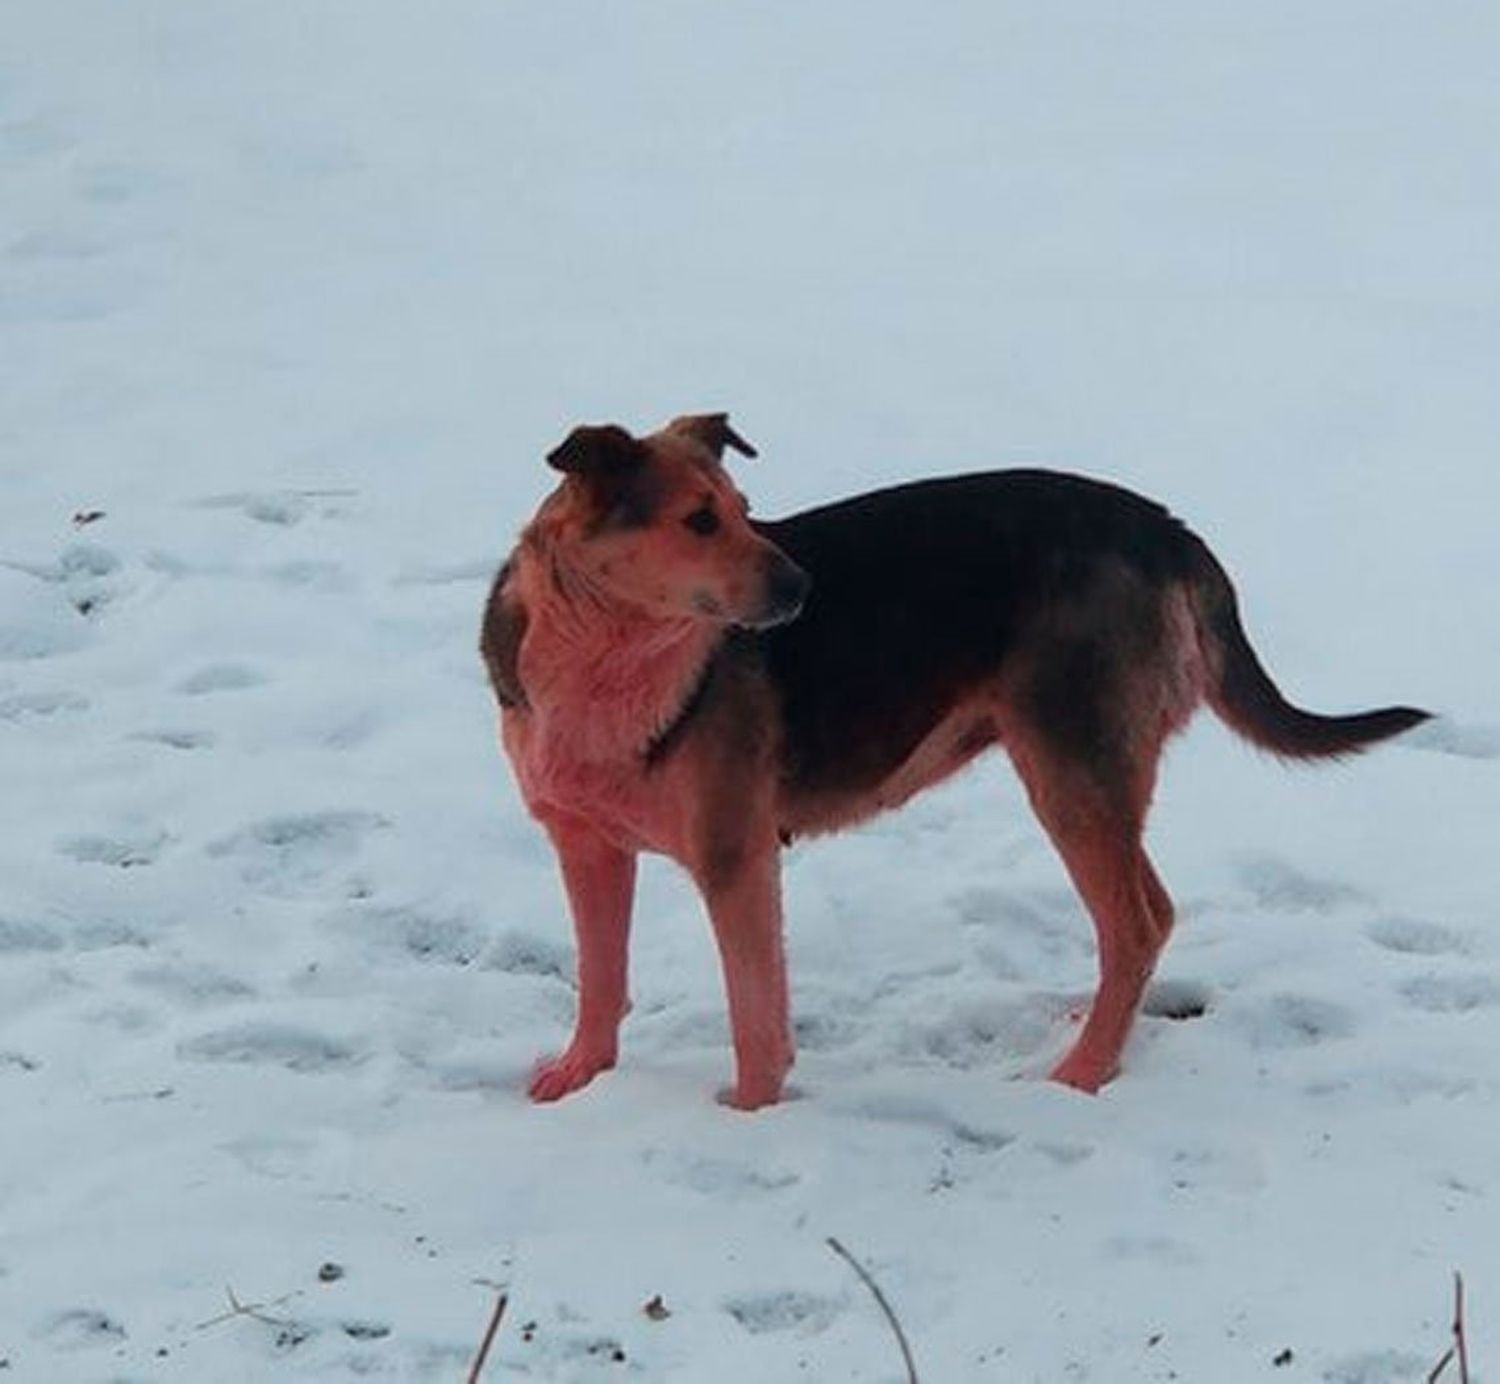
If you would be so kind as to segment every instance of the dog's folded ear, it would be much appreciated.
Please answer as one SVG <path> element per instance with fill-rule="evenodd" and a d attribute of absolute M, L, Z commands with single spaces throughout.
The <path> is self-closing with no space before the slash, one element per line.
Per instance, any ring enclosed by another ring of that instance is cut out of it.
<path fill-rule="evenodd" d="M 547 463 L 559 471 L 587 479 L 598 479 L 621 476 L 640 464 L 644 458 L 644 446 L 621 426 L 609 425 L 584 425 L 575 428 L 560 445 L 547 455 Z"/>
<path fill-rule="evenodd" d="M 752 459 L 758 455 L 757 450 L 730 426 L 727 413 L 715 413 L 683 416 L 673 420 L 667 430 L 687 435 L 707 448 L 721 461 L 726 447 Z"/>

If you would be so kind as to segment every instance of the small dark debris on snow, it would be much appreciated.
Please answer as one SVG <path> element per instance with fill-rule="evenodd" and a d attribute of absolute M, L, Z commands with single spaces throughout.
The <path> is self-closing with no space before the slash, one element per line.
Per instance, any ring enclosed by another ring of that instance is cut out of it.
<path fill-rule="evenodd" d="M 524 1343 L 529 1343 L 534 1340 L 537 1329 L 537 1322 L 533 1320 L 525 1323 L 521 1328 L 521 1338 Z"/>
<path fill-rule="evenodd" d="M 336 1282 L 345 1277 L 346 1271 L 343 1266 L 333 1261 L 327 1261 L 320 1266 L 317 1273 L 318 1280 L 325 1284 Z"/>
<path fill-rule="evenodd" d="M 1294 1362 L 1294 1351 L 1290 1348 L 1284 1348 L 1274 1357 L 1272 1362 L 1275 1367 L 1282 1368 L 1289 1366 Z"/>
<path fill-rule="evenodd" d="M 362 1341 L 371 1341 L 383 1339 L 391 1334 L 391 1328 L 385 1324 L 369 1322 L 346 1322 L 342 1328 L 344 1333 L 352 1339 Z"/>
<path fill-rule="evenodd" d="M 98 509 L 87 509 L 75 512 L 72 517 L 72 523 L 74 527 L 81 528 L 97 522 L 107 516 L 106 512 Z"/>
<path fill-rule="evenodd" d="M 305 1343 L 313 1334 L 311 1328 L 296 1324 L 284 1326 L 278 1333 L 275 1343 L 277 1349 L 290 1351 Z"/>
<path fill-rule="evenodd" d="M 1164 1337 L 1164 1333 L 1160 1332 L 1156 1332 L 1149 1336 L 1146 1343 L 1148 1348 L 1154 1348 L 1160 1344 Z"/>
<path fill-rule="evenodd" d="M 669 1318 L 671 1313 L 664 1303 L 661 1295 L 657 1294 L 643 1305 L 643 1313 L 648 1319 L 654 1322 L 660 1322 Z"/>

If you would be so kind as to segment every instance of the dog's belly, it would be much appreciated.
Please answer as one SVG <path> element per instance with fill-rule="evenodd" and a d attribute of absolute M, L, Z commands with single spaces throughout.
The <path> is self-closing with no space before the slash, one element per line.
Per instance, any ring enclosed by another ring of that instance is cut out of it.
<path fill-rule="evenodd" d="M 783 836 L 790 837 L 832 832 L 903 805 L 915 795 L 958 772 L 988 748 L 1000 742 L 999 704 L 993 694 L 974 694 L 954 705 L 893 770 L 869 786 L 802 791 L 790 787 L 781 798 L 779 816 Z"/>

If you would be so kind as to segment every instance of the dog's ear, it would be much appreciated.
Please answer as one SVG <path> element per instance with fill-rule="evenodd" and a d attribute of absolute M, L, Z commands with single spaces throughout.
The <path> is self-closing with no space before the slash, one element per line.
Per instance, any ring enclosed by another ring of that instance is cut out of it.
<path fill-rule="evenodd" d="M 577 426 L 560 445 L 547 455 L 547 463 L 559 471 L 591 481 L 621 478 L 640 465 L 644 458 L 644 447 L 621 426 L 609 424 Z"/>
<path fill-rule="evenodd" d="M 726 412 L 681 416 L 668 424 L 668 430 L 689 436 L 712 452 L 716 460 L 721 460 L 726 447 L 750 458 L 758 456 L 757 450 L 730 426 Z"/>

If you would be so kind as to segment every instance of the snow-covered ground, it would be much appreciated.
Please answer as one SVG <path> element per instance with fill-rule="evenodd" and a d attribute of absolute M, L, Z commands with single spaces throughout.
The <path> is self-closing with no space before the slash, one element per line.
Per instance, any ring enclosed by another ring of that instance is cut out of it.
<path fill-rule="evenodd" d="M 950 6 L 369 4 L 13 1 L 0 20 L 0 1381 L 462 1380 L 499 1289 L 511 1298 L 485 1379 L 763 1384 L 905 1379 L 896 1345 L 867 1290 L 824 1241 L 837 1235 L 889 1293 L 927 1383 L 1307 1380 L 1376 1384 L 1422 1379 L 1447 1345 L 1452 1271 L 1465 1271 L 1474 1377 L 1500 1379 L 1500 557 L 1494 541 L 1500 423 L 1500 11 L 1483 1 L 1104 5 L 982 0 Z M 1000 761 L 860 833 L 791 852 L 787 888 L 800 1054 L 794 1101 L 748 1118 L 712 1101 L 730 1066 L 717 966 L 695 897 L 666 866 L 644 873 L 623 1067 L 557 1108 L 526 1104 L 524 1074 L 569 1028 L 571 939 L 551 861 L 500 760 L 474 640 L 488 576 L 550 481 L 540 458 L 574 422 L 612 418 L 634 427 L 721 407 L 764 452 L 742 475 L 766 515 L 891 479 L 987 465 L 1051 464 L 1111 477 L 1164 498 L 1210 539 L 1239 579 L 1253 636 L 1290 695 L 1327 711 L 1409 700 L 1452 716 L 1427 738 L 1336 769 L 1284 771 L 1203 720 L 1170 753 L 1151 839 L 1184 917 L 1120 1082 L 1094 1100 L 1040 1082 L 1093 978 L 1090 929 Z"/>

